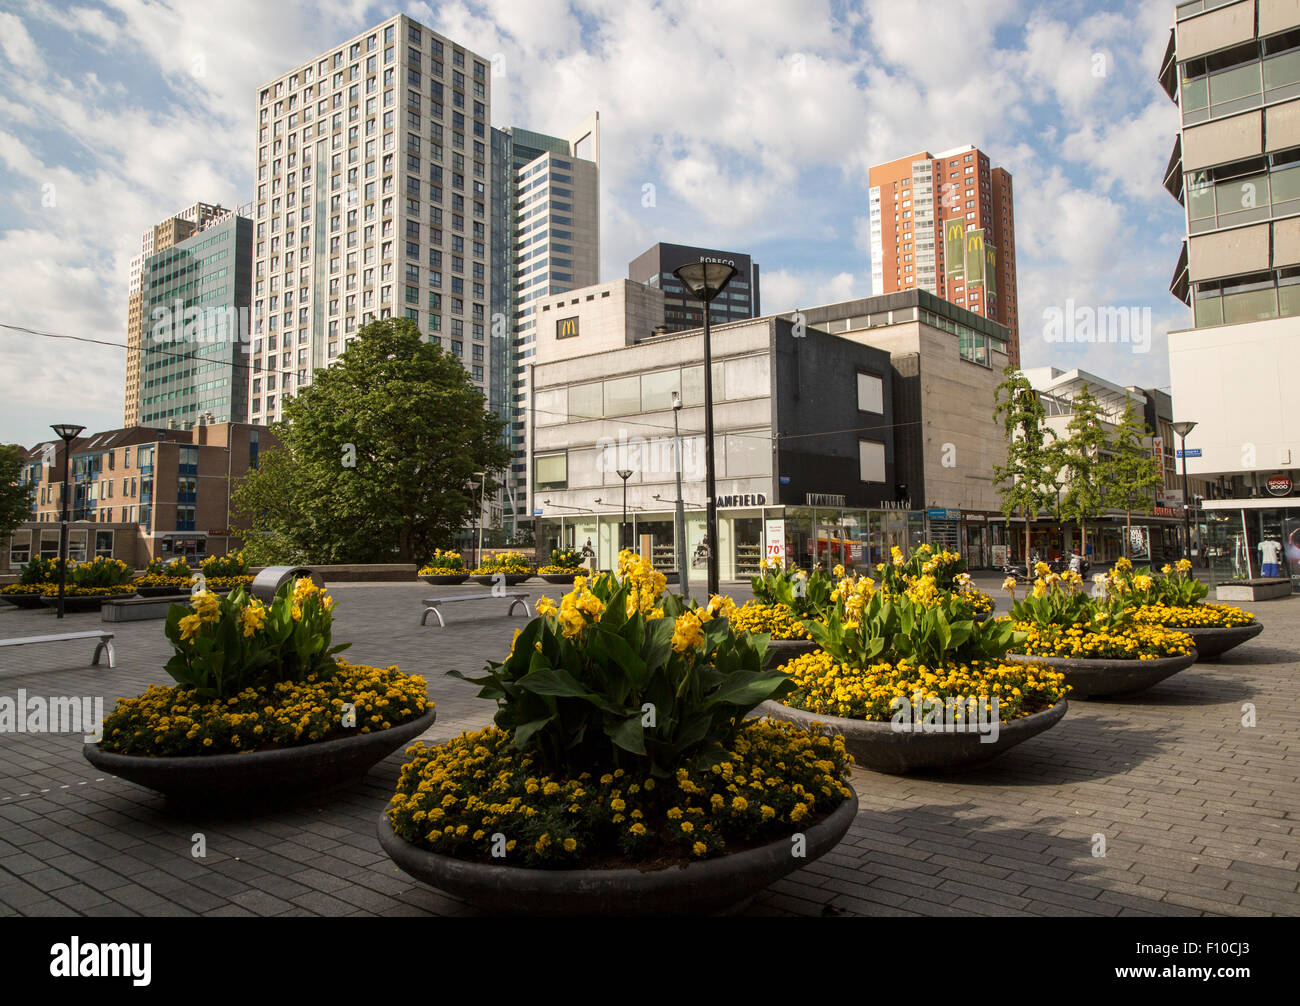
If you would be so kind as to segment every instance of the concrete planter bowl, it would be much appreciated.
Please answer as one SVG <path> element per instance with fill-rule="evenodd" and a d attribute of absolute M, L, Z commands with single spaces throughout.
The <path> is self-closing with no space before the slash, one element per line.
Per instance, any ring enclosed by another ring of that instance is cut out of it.
<path fill-rule="evenodd" d="M 1031 656 L 1008 653 L 1005 659 L 1018 662 L 1042 664 L 1064 674 L 1066 682 L 1071 688 L 1070 696 L 1080 698 L 1123 696 L 1140 692 L 1189 667 L 1197 660 L 1198 654 L 1195 649 L 1191 654 L 1149 660 L 1076 658 Z"/>
<path fill-rule="evenodd" d="M 419 574 L 419 579 L 427 583 L 434 585 L 457 585 L 465 582 L 469 577 L 469 573 L 446 573 L 444 574 Z"/>
<path fill-rule="evenodd" d="M 432 707 L 416 719 L 381 731 L 291 747 L 240 754 L 154 757 L 103 752 L 96 743 L 83 746 L 85 758 L 98 769 L 163 794 L 171 801 L 182 805 L 223 806 L 246 803 L 259 803 L 344 784 L 364 777 L 375 764 L 433 726 L 437 711 Z"/>
<path fill-rule="evenodd" d="M 769 650 L 768 657 L 764 665 L 764 669 L 780 666 L 797 657 L 815 651 L 819 647 L 815 641 L 802 639 L 790 640 L 784 640 L 772 639 L 769 643 Z"/>
<path fill-rule="evenodd" d="M 859 767 L 882 773 L 898 775 L 914 772 L 957 772 L 976 767 L 1055 725 L 1066 713 L 1069 703 L 1064 698 L 1052 707 L 1023 718 L 1000 723 L 997 741 L 982 743 L 979 733 L 958 733 L 898 731 L 891 722 L 861 720 L 811 713 L 770 699 L 757 707 L 757 714 L 794 723 L 813 732 L 837 734 L 844 738 L 845 746 Z"/>
<path fill-rule="evenodd" d="M 558 585 L 572 585 L 577 576 L 586 575 L 586 570 L 576 570 L 570 573 L 556 574 L 538 574 L 542 580 L 549 584 Z"/>
<path fill-rule="evenodd" d="M 41 594 L 37 593 L 24 594 L 12 593 L 0 595 L 0 600 L 19 608 L 26 609 L 36 609 L 44 606 Z"/>
<path fill-rule="evenodd" d="M 82 613 L 99 611 L 105 601 L 129 599 L 137 596 L 135 591 L 104 595 L 64 595 L 64 613 Z M 49 607 L 57 609 L 58 605 L 58 595 L 42 595 L 41 599 L 43 604 Z"/>
<path fill-rule="evenodd" d="M 1176 629 L 1191 636 L 1195 644 L 1198 660 L 1207 661 L 1217 657 L 1260 634 L 1264 630 L 1261 622 L 1256 622 L 1241 626 L 1180 628 Z"/>
<path fill-rule="evenodd" d="M 857 815 L 858 799 L 853 794 L 825 819 L 804 830 L 806 857 L 791 856 L 791 840 L 786 836 L 766 845 L 714 859 L 655 869 L 592 869 L 546 870 L 465 861 L 419 848 L 396 835 L 383 812 L 378 821 L 379 841 L 385 852 L 404 872 L 424 883 L 465 900 L 488 913 L 503 915 L 550 916 L 659 916 L 714 915 L 742 907 L 767 886 L 824 855 L 840 842 Z"/>
<path fill-rule="evenodd" d="M 534 573 L 530 572 L 521 574 L 504 574 L 505 585 L 511 587 L 518 585 L 528 580 L 533 577 Z M 471 577 L 473 581 L 479 584 L 487 586 L 493 586 L 497 583 L 496 578 L 498 574 L 484 574 L 480 575 L 475 575 Z"/>

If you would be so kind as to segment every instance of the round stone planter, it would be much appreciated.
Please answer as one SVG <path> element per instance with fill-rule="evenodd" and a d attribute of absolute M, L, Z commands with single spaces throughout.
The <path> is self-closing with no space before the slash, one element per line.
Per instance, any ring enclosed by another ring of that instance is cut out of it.
<path fill-rule="evenodd" d="M 546 583 L 557 585 L 572 585 L 577 576 L 584 575 L 582 571 L 575 571 L 571 573 L 557 574 L 538 574 Z"/>
<path fill-rule="evenodd" d="M 1197 659 L 1197 650 L 1189 654 L 1148 660 L 1026 656 L 1008 653 L 1005 659 L 1018 662 L 1042 664 L 1062 673 L 1071 688 L 1070 697 L 1075 698 L 1110 697 L 1137 693 L 1191 666 Z"/>
<path fill-rule="evenodd" d="M 414 878 L 467 901 L 492 914 L 540 916 L 669 916 L 717 914 L 743 905 L 775 881 L 823 856 L 839 843 L 856 817 L 859 802 L 853 794 L 825 819 L 805 829 L 805 857 L 793 857 L 791 839 L 786 836 L 766 845 L 714 859 L 656 869 L 546 870 L 464 861 L 422 849 L 397 836 L 383 812 L 378 822 L 380 845 L 400 868 Z"/>
<path fill-rule="evenodd" d="M 81 613 L 99 611 L 104 602 L 110 600 L 123 600 L 137 596 L 135 591 L 104 595 L 80 596 L 64 595 L 64 613 Z M 53 595 L 42 595 L 42 603 L 49 607 L 58 609 L 58 595 Z"/>
<path fill-rule="evenodd" d="M 150 757 L 102 751 L 97 743 L 83 746 L 84 757 L 98 769 L 166 795 L 173 802 L 206 806 L 210 804 L 230 805 L 244 801 L 257 802 L 272 797 L 282 798 L 347 783 L 365 776 L 375 764 L 431 727 L 437 715 L 433 706 L 416 719 L 381 731 L 291 747 L 240 754 Z"/>
<path fill-rule="evenodd" d="M 1185 628 L 1178 627 L 1177 631 L 1187 633 L 1194 641 L 1199 661 L 1208 661 L 1259 635 L 1263 629 L 1262 623 L 1255 622 L 1244 626 Z"/>
<path fill-rule="evenodd" d="M 34 609 L 44 607 L 42 597 L 39 593 L 25 594 L 19 594 L 15 593 L 0 595 L 0 599 L 16 607 L 26 609 Z"/>
<path fill-rule="evenodd" d="M 779 666 L 797 657 L 818 650 L 818 644 L 812 640 L 784 640 L 772 639 L 769 643 L 768 657 L 764 665 L 764 670 Z"/>
<path fill-rule="evenodd" d="M 1000 723 L 996 740 L 984 744 L 977 732 L 929 732 L 894 729 L 893 722 L 860 720 L 812 713 L 769 700 L 757 707 L 758 714 L 795 723 L 811 731 L 836 733 L 844 738 L 845 746 L 859 767 L 887 774 L 902 774 L 921 771 L 943 772 L 960 771 L 980 765 L 1055 725 L 1066 713 L 1069 703 L 1064 698 L 1053 707 L 1019 719 Z"/>
<path fill-rule="evenodd" d="M 506 586 L 515 586 L 524 582 L 531 578 L 534 574 L 530 572 L 522 574 L 504 574 Z M 470 578 L 476 583 L 488 586 L 493 586 L 497 583 L 496 578 L 499 574 L 481 574 L 479 575 L 474 575 Z"/>
<path fill-rule="evenodd" d="M 468 573 L 464 572 L 460 573 L 436 574 L 419 574 L 419 578 L 427 583 L 435 585 L 457 585 L 465 582 L 469 577 Z"/>
<path fill-rule="evenodd" d="M 142 586 L 136 588 L 136 593 L 141 597 L 153 597 L 187 595 L 191 594 L 191 587 L 187 584 L 176 586 Z"/>

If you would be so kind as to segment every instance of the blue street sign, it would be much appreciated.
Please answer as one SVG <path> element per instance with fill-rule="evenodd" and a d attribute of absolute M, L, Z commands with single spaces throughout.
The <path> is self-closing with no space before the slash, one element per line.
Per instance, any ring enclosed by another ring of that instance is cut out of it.
<path fill-rule="evenodd" d="M 1176 450 L 1176 458 L 1198 458 L 1202 457 L 1202 452 L 1201 448 L 1184 449 L 1180 448 Z"/>

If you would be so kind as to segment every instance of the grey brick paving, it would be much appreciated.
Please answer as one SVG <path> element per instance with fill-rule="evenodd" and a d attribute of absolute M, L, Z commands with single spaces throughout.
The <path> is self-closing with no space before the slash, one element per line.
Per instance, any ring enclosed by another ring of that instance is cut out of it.
<path fill-rule="evenodd" d="M 1202 664 L 1123 702 L 1075 702 L 1062 723 L 979 771 L 956 776 L 896 777 L 854 770 L 860 815 L 839 849 L 766 890 L 745 912 L 757 916 L 1300 915 L 1300 662 L 1300 598 L 1253 605 L 1266 627 L 1264 634 L 1210 666 Z M 79 735 L 3 734 L 0 738 L 0 915 L 299 916 L 473 914 L 458 900 L 412 882 L 383 855 L 373 831 L 403 758 L 400 752 L 383 761 L 363 782 L 326 796 L 306 797 L 247 819 L 171 813 L 160 796 L 95 771 L 81 756 Z M 331 586 L 340 603 L 335 638 L 354 642 L 347 658 L 424 674 L 439 717 L 424 739 L 438 741 L 489 722 L 493 708 L 445 671 L 478 672 L 486 656 L 501 657 L 519 620 L 489 610 L 452 609 L 447 629 L 418 626 L 419 599 L 440 589 L 410 583 Z M 101 695 L 106 705 L 166 679 L 160 670 L 169 650 L 157 621 L 116 625 L 117 668 L 89 667 L 90 646 L 74 643 L 0 651 L 0 694 Z M 0 638 L 99 627 L 98 615 L 70 615 L 60 627 L 46 611 L 28 612 L 0 609 Z M 206 835 L 207 858 L 191 857 L 191 835 Z M 1244 704 L 1254 704 L 1259 726 L 1241 727 Z M 1095 835 L 1105 836 L 1107 855 L 1092 856 Z"/>

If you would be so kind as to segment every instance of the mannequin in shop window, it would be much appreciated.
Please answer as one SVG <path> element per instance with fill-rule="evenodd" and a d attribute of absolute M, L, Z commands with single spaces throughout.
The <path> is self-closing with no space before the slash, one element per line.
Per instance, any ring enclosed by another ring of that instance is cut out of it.
<path fill-rule="evenodd" d="M 1261 554 L 1261 575 L 1266 578 L 1275 578 L 1279 576 L 1279 561 L 1282 550 L 1281 543 L 1272 538 L 1265 538 L 1258 543 L 1257 547 Z"/>

